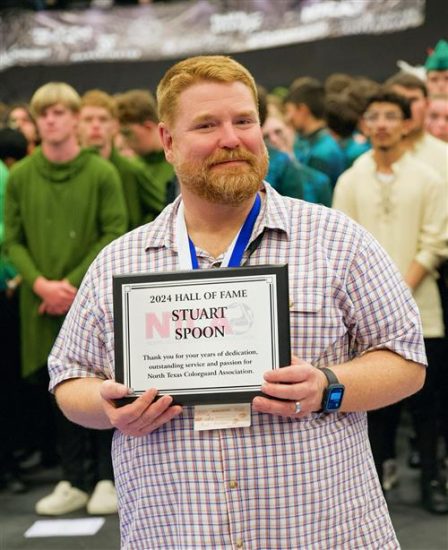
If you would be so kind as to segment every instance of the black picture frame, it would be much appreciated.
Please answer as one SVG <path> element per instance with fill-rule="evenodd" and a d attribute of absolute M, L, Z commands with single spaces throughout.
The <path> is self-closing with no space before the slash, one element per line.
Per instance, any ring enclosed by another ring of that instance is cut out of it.
<path fill-rule="evenodd" d="M 263 365 L 263 371 L 286 366 L 291 364 L 288 271 L 287 263 L 282 265 L 265 265 L 230 268 L 115 275 L 113 280 L 114 333 L 115 339 L 115 380 L 122 383 L 132 382 L 132 368 L 130 356 L 131 338 L 129 327 L 130 308 L 129 303 L 129 293 L 137 290 L 157 287 L 162 292 L 174 284 L 177 289 L 188 288 L 213 288 L 213 284 L 219 284 L 245 281 L 249 285 L 255 281 L 261 282 L 264 278 L 268 284 L 270 310 L 266 312 L 266 320 L 269 324 L 271 337 L 272 365 Z M 264 381 L 260 379 L 260 384 L 247 386 L 220 385 L 208 387 L 204 385 L 186 390 L 163 389 L 159 391 L 158 397 L 168 394 L 173 396 L 174 403 L 184 405 L 224 404 L 249 402 L 257 395 L 261 395 L 259 388 Z M 144 390 L 136 390 L 135 394 L 116 401 L 118 407 L 134 401 Z M 145 389 L 158 386 L 152 380 Z M 179 352 L 183 342 L 179 342 Z"/>

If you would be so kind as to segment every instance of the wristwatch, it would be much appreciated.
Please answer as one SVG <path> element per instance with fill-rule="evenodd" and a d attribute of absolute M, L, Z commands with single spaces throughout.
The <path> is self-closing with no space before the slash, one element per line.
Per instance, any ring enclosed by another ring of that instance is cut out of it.
<path fill-rule="evenodd" d="M 342 402 L 345 389 L 344 385 L 340 383 L 335 373 L 331 369 L 325 368 L 320 368 L 321 372 L 327 377 L 328 385 L 324 391 L 322 403 L 320 412 L 336 412 L 340 409 Z"/>

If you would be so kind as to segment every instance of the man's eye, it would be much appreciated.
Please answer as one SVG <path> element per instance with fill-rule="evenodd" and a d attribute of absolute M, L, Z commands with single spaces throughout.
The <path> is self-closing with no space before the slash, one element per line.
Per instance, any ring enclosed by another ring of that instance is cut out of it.
<path fill-rule="evenodd" d="M 237 122 L 238 125 L 242 125 L 253 124 L 254 122 L 254 120 L 249 118 L 241 118 L 243 119 L 238 119 Z"/>

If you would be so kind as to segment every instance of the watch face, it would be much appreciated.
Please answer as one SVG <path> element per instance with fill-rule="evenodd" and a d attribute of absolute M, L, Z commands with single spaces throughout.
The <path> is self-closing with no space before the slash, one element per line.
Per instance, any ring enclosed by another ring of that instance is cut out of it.
<path fill-rule="evenodd" d="M 328 411 L 335 411 L 339 409 L 341 405 L 344 392 L 344 388 L 342 385 L 335 387 L 330 387 L 328 391 L 325 410 Z"/>

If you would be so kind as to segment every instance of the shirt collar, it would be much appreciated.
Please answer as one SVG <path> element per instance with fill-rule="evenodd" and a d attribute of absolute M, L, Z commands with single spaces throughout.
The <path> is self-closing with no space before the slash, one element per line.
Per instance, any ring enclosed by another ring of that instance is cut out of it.
<path fill-rule="evenodd" d="M 150 164 L 159 162 L 164 161 L 166 160 L 164 151 L 163 150 L 155 150 L 141 155 L 141 159 Z"/>
<path fill-rule="evenodd" d="M 366 167 L 368 165 L 372 172 L 376 172 L 377 168 L 376 163 L 374 159 L 374 149 L 368 151 L 362 155 L 355 161 L 354 165 L 363 167 L 363 163 Z M 391 166 L 392 170 L 394 173 L 398 172 L 411 156 L 409 151 L 405 151 L 398 160 L 394 162 Z"/>
<path fill-rule="evenodd" d="M 311 142 L 318 140 L 321 136 L 326 135 L 328 134 L 327 127 L 324 125 L 309 133 L 306 133 L 302 134 L 302 137 L 307 140 Z"/>
<path fill-rule="evenodd" d="M 290 231 L 290 223 L 284 198 L 280 195 L 267 183 L 263 182 L 261 191 L 263 200 L 261 210 L 254 229 L 251 241 L 258 237 L 265 230 L 276 230 L 286 232 L 288 235 Z M 175 237 L 176 217 L 179 204 L 182 196 L 178 196 L 174 202 L 167 206 L 157 218 L 148 226 L 149 232 L 145 242 L 145 250 L 163 247 L 176 250 Z"/>

